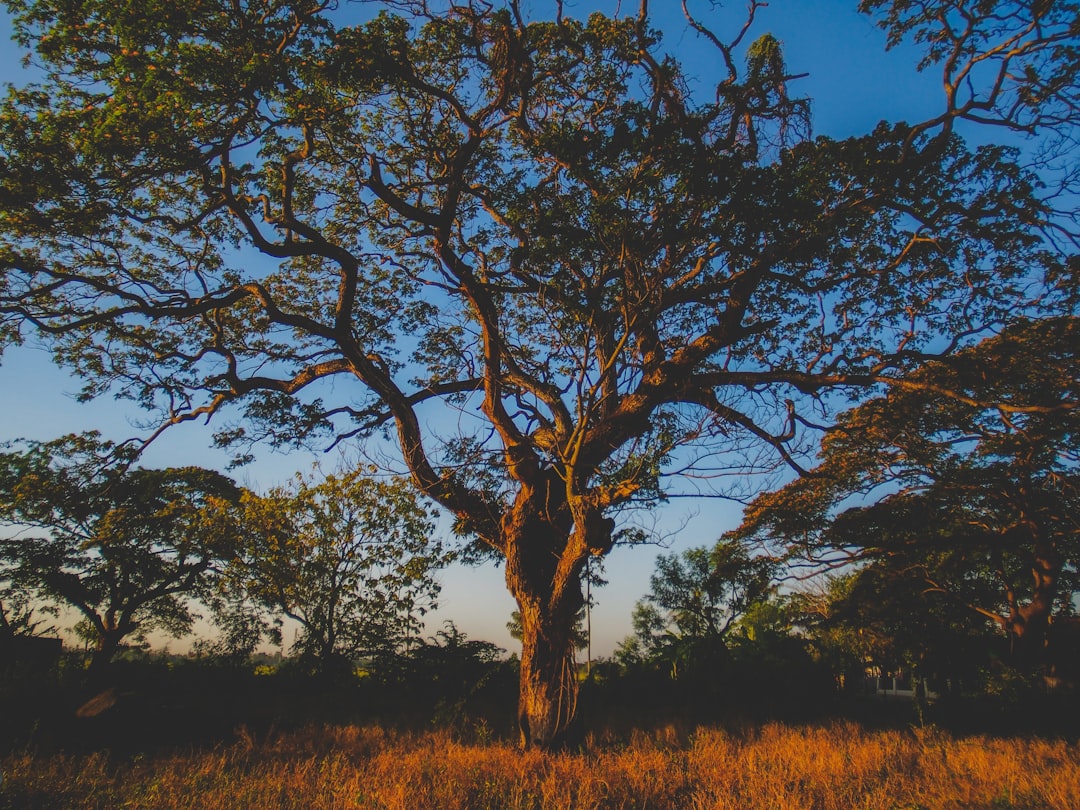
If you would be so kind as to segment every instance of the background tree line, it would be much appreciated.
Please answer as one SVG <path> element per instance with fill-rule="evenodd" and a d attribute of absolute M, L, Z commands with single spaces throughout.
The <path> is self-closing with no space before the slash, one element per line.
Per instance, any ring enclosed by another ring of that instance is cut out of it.
<path fill-rule="evenodd" d="M 122 450 L 91 433 L 42 443 L 29 442 L 0 454 L 0 520 L 12 533 L 0 541 L 0 570 L 6 631 L 14 636 L 18 619 L 35 603 L 46 610 L 73 609 L 81 617 L 75 628 L 93 650 L 91 669 L 104 668 L 124 644 L 144 643 L 148 632 L 159 631 L 178 637 L 189 634 L 200 613 L 217 624 L 218 638 L 209 651 L 246 660 L 264 640 L 281 643 L 281 618 L 293 619 L 301 628 L 291 652 L 308 668 L 327 675 L 344 662 L 346 673 L 361 659 L 375 659 L 401 650 L 420 635 L 422 617 L 434 604 L 439 590 L 433 574 L 452 557 L 433 534 L 435 513 L 399 480 L 373 477 L 361 471 L 298 480 L 261 496 L 241 488 L 222 474 L 196 468 L 150 470 L 132 467 Z"/>

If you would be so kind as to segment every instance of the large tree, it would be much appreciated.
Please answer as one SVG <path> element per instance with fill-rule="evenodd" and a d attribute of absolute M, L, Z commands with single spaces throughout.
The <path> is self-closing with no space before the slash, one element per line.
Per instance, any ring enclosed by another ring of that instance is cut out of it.
<path fill-rule="evenodd" d="M 29 442 L 24 449 L 0 453 L 0 523 L 12 534 L 0 540 L 0 577 L 6 577 L 18 594 L 79 612 L 95 646 L 91 666 L 97 671 L 111 660 L 125 638 L 158 628 L 179 636 L 189 631 L 194 621 L 191 602 L 231 555 L 235 536 L 235 508 L 241 493 L 232 481 L 219 473 L 199 468 L 131 469 L 111 458 L 116 448 L 92 433 L 41 443 Z"/>
<path fill-rule="evenodd" d="M 1030 665 L 1042 662 L 1050 623 L 1055 615 L 1071 616 L 1080 583 L 1080 380 L 1077 375 L 1080 321 L 1073 317 L 1014 323 L 1001 334 L 914 372 L 885 395 L 871 399 L 844 415 L 822 445 L 821 462 L 810 475 L 759 498 L 747 510 L 745 523 L 737 534 L 785 547 L 792 556 L 827 565 L 869 560 L 874 564 L 866 581 L 909 583 L 993 622 L 1007 639 L 1018 662 Z"/>
<path fill-rule="evenodd" d="M 222 440 L 295 443 L 324 434 L 341 441 L 389 428 L 416 487 L 457 516 L 457 527 L 502 557 L 523 628 L 519 721 L 525 744 L 553 745 L 566 730 L 575 704 L 572 632 L 585 560 L 613 548 L 616 511 L 663 495 L 671 474 L 743 473 L 778 457 L 791 462 L 831 392 L 870 387 L 1048 297 L 1059 262 L 1037 229 L 1054 215 L 1012 150 L 995 144 L 969 149 L 953 130 L 964 111 L 918 126 L 884 122 L 874 132 L 842 141 L 808 137 L 808 102 L 793 95 L 777 39 L 748 36 L 749 24 L 724 37 L 687 11 L 688 21 L 716 51 L 719 74 L 701 83 L 662 50 L 644 1 L 632 17 L 571 19 L 556 1 L 553 20 L 527 20 L 516 1 L 325 3 L 316 0 L 121 4 L 40 0 L 12 3 L 19 40 L 35 52 L 42 78 L 8 95 L 0 129 L 0 260 L 2 329 L 15 339 L 32 330 L 49 338 L 59 359 L 88 377 L 88 395 L 108 390 L 163 411 L 162 425 L 220 415 L 235 403 L 243 419 L 222 432 Z M 1071 22 L 1064 2 L 1041 12 L 1030 49 L 1006 58 L 1006 82 L 1032 88 L 1069 58 L 1052 50 Z M 963 33 L 978 51 L 991 50 L 1025 16 L 1008 13 L 992 30 Z M 1063 97 L 1056 85 L 1022 107 L 1030 110 Z"/>

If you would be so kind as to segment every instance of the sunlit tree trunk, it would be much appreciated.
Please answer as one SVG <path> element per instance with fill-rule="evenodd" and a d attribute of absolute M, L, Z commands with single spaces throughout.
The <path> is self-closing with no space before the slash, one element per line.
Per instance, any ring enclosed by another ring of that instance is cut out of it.
<path fill-rule="evenodd" d="M 569 612 L 569 620 L 561 613 L 546 617 L 541 610 L 530 609 L 528 601 L 519 601 L 522 618 L 522 649 L 519 694 L 518 719 L 522 747 L 556 748 L 566 743 L 566 737 L 576 713 L 578 689 L 572 643 L 573 611 Z"/>
<path fill-rule="evenodd" d="M 577 612 L 584 603 L 581 587 L 581 574 L 587 554 L 579 534 L 574 532 L 565 507 L 547 511 L 558 503 L 525 488 L 504 520 L 503 528 L 506 556 L 506 583 L 517 602 L 521 618 L 522 644 L 518 716 L 522 747 L 555 748 L 564 744 L 576 711 L 578 688 L 574 658 L 573 630 Z"/>

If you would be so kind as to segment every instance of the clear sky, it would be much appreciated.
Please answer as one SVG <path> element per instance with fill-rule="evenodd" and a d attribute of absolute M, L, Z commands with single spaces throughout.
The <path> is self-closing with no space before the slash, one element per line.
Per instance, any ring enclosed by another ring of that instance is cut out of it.
<path fill-rule="evenodd" d="M 885 53 L 884 35 L 871 20 L 855 11 L 857 0 L 774 0 L 760 11 L 754 31 L 747 42 L 768 31 L 782 41 L 787 62 L 793 72 L 810 74 L 791 90 L 812 99 L 815 133 L 839 137 L 869 132 L 879 120 L 917 120 L 930 116 L 940 105 L 939 79 L 932 73 L 916 74 L 917 53 L 907 48 Z M 135 434 L 146 415 L 129 403 L 105 397 L 84 405 L 74 401 L 81 382 L 53 365 L 47 352 L 30 345 L 8 350 L 0 362 L 0 441 L 21 437 L 46 440 L 66 433 L 94 429 L 117 441 Z M 511 650 L 519 649 L 504 627 L 515 604 L 504 587 L 501 570 L 491 563 L 478 569 L 455 567 L 444 572 L 440 611 L 428 626 L 433 631 L 443 619 L 451 619 L 471 638 L 484 638 Z M 629 633 L 632 604 L 646 592 L 655 557 L 663 548 L 616 549 L 606 562 L 607 586 L 594 594 L 598 603 L 593 613 L 593 655 L 609 655 L 618 641 Z M 674 551 L 711 543 L 724 531 L 739 524 L 740 507 L 728 501 L 679 499 L 643 517 L 660 531 L 673 535 L 667 550 Z M 654 23 L 664 31 L 664 49 L 680 58 L 706 87 L 718 64 L 719 58 L 685 22 L 677 0 L 652 0 Z M 190 424 L 172 430 L 151 448 L 142 462 L 149 467 L 192 465 L 223 468 L 229 456 L 210 447 L 212 427 Z M 256 462 L 234 474 L 241 483 L 259 490 L 281 483 L 324 457 L 317 453 L 282 454 L 266 451 L 258 453 Z M 696 0 L 701 18 L 712 20 L 719 35 L 733 33 L 747 4 L 737 0 L 719 4 Z M 0 44 L 0 83 L 25 83 L 18 48 Z M 613 13 L 620 3 L 568 0 L 564 5 L 567 16 L 583 17 L 597 9 Z M 537 19 L 555 3 L 525 0 Z M 0 28 L 8 39 L 11 18 L 0 11 Z M 621 3 L 623 13 L 636 13 L 637 0 Z"/>

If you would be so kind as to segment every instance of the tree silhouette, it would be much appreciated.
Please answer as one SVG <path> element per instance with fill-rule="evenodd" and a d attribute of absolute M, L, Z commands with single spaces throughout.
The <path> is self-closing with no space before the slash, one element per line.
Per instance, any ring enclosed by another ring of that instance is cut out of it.
<path fill-rule="evenodd" d="M 20 531 L 0 541 L 0 563 L 15 589 L 47 602 L 72 607 L 81 614 L 95 649 L 90 667 L 99 670 L 109 662 L 125 638 L 157 627 L 179 636 L 189 631 L 194 620 L 188 597 L 195 597 L 232 554 L 235 524 L 232 512 L 241 494 L 233 482 L 219 473 L 194 467 L 157 470 L 131 469 L 107 461 L 116 448 L 92 433 L 42 443 L 28 442 L 25 450 L 0 454 L 0 522 Z"/>
<path fill-rule="evenodd" d="M 739 543 L 719 542 L 712 548 L 693 548 L 678 554 L 660 555 L 650 579 L 650 592 L 635 605 L 633 616 L 634 635 L 620 644 L 619 655 L 625 661 L 662 660 L 670 664 L 676 674 L 679 666 L 699 658 L 707 659 L 726 643 L 726 638 L 732 627 L 756 605 L 766 600 L 773 591 L 774 561 L 761 557 L 751 557 Z"/>
<path fill-rule="evenodd" d="M 1041 661 L 1053 613 L 1072 614 L 1080 558 L 1080 480 L 1075 469 L 1080 450 L 1077 366 L 1080 320 L 1063 318 L 1013 324 L 1003 333 L 907 376 L 907 383 L 846 413 L 823 444 L 822 461 L 812 475 L 755 500 L 738 535 L 786 546 L 791 553 L 825 563 L 873 559 L 877 581 L 917 579 L 924 589 L 977 612 L 1000 627 L 1018 660 Z"/>

